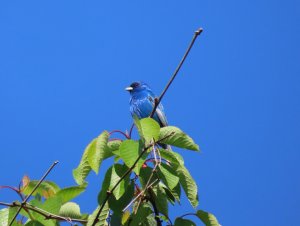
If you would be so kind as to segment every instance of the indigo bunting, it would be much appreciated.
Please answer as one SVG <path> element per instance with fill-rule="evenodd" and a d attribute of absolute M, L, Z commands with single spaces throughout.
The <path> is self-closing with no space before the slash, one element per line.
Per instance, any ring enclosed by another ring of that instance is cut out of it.
<path fill-rule="evenodd" d="M 155 96 L 154 94 L 148 85 L 142 82 L 133 82 L 130 86 L 125 89 L 125 90 L 129 91 L 130 95 L 131 95 L 130 100 L 130 111 L 132 116 L 136 115 L 139 119 L 149 117 L 153 109 L 155 101 Z M 159 104 L 157 107 L 155 112 L 153 116 L 153 119 L 157 121 L 161 127 L 167 126 L 168 125 L 167 121 L 162 104 Z"/>

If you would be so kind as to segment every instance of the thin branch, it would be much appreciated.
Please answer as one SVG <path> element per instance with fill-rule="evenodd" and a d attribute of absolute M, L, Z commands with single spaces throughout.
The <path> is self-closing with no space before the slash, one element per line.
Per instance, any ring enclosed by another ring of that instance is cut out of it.
<path fill-rule="evenodd" d="M 98 219 L 105 205 L 109 198 L 113 193 L 113 192 L 121 182 L 135 167 L 137 163 L 140 159 L 147 151 L 153 144 L 149 144 L 148 146 L 144 147 L 143 151 L 140 154 L 133 164 L 124 174 L 118 181 L 113 188 L 109 191 L 108 190 L 105 198 L 92 224 L 92 226 L 95 226 L 98 221 Z M 170 134 L 157 141 L 157 143 L 173 135 L 175 133 L 170 133 Z"/>
<path fill-rule="evenodd" d="M 47 176 L 49 174 L 56 164 L 58 164 L 58 161 L 55 161 L 46 172 L 36 185 L 29 195 L 24 199 L 20 205 L 19 209 L 18 210 L 11 221 L 9 225 L 10 226 L 12 225 L 14 221 L 17 217 L 23 207 L 31 196 L 36 190 L 40 185 L 42 182 Z"/>
<path fill-rule="evenodd" d="M 163 91 L 158 99 L 156 98 L 155 97 L 155 101 L 153 109 L 149 117 L 153 117 L 156 110 L 156 109 L 164 96 L 169 87 L 172 83 L 180 69 L 189 53 L 194 44 L 194 43 L 198 36 L 202 33 L 203 29 L 201 28 L 200 28 L 196 31 L 195 32 L 191 42 L 190 43 L 184 55 L 172 76 L 170 80 Z"/>
<path fill-rule="evenodd" d="M 130 137 L 125 133 L 119 130 L 114 130 L 108 133 L 110 134 L 108 135 L 112 135 L 114 133 L 119 133 L 126 137 L 126 139 L 130 139 Z"/>
<path fill-rule="evenodd" d="M 187 213 L 177 218 L 182 218 L 186 216 L 197 216 L 197 214 L 193 213 Z"/>
<path fill-rule="evenodd" d="M 87 223 L 87 220 L 69 218 L 53 214 L 44 210 L 39 208 L 32 205 L 27 202 L 25 203 L 24 203 L 22 208 L 26 210 L 30 210 L 35 212 L 45 217 L 45 219 L 50 219 L 62 221 L 73 222 L 83 223 Z M 1 205 L 9 207 L 21 207 L 22 205 L 22 203 L 16 202 L 10 203 L 0 202 L 0 206 Z"/>
<path fill-rule="evenodd" d="M 138 199 L 144 192 L 142 190 L 127 206 L 121 211 L 124 212 Z M 155 179 L 152 183 L 148 185 L 147 189 L 153 186 L 153 184 L 154 184 L 160 179 Z"/>

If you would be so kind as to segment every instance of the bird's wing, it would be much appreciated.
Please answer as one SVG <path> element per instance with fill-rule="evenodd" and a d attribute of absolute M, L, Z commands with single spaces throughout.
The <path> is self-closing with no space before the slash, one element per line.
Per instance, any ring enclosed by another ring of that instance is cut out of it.
<path fill-rule="evenodd" d="M 154 117 L 156 116 L 161 125 L 162 126 L 166 126 L 168 125 L 166 117 L 164 111 L 162 104 L 159 104 L 156 109 L 154 116 Z M 152 105 L 152 109 L 154 107 L 154 103 L 155 103 L 153 96 L 148 96 L 148 98 Z"/>

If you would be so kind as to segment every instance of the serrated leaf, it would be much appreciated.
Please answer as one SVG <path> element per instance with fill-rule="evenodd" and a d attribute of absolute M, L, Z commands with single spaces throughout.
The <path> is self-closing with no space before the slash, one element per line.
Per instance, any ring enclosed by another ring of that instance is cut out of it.
<path fill-rule="evenodd" d="M 148 167 L 144 167 L 146 168 L 141 168 L 139 178 L 141 184 L 144 189 L 145 189 L 146 184 L 148 183 L 148 185 L 153 183 L 154 181 L 158 179 L 157 175 L 155 174 L 153 174 L 152 178 L 151 176 L 151 180 L 150 177 L 152 173 L 153 169 L 154 168 Z M 150 179 L 150 182 L 149 180 Z"/>
<path fill-rule="evenodd" d="M 153 212 L 149 204 L 145 203 L 142 203 L 139 207 L 137 211 L 137 213 L 132 215 L 132 220 L 130 224 L 130 226 L 138 226 L 145 225 L 145 224 L 147 221 L 147 217 L 153 213 Z"/>
<path fill-rule="evenodd" d="M 122 211 L 129 203 L 134 197 L 134 187 L 135 185 L 133 180 L 131 180 L 131 182 L 129 184 L 127 183 L 125 191 L 123 195 L 117 201 L 116 198 L 113 196 L 111 196 L 108 201 L 109 206 L 112 211 L 113 209 L 113 212 L 120 215 L 122 212 Z"/>
<path fill-rule="evenodd" d="M 108 218 L 109 212 L 109 208 L 107 203 L 106 203 L 101 212 L 101 213 L 98 218 L 98 223 L 97 221 L 96 226 L 105 226 L 106 224 L 106 219 Z M 92 226 L 93 223 L 96 218 L 98 212 L 100 208 L 100 206 L 98 206 L 96 210 L 88 217 L 88 221 L 87 226 Z"/>
<path fill-rule="evenodd" d="M 71 187 L 67 187 L 62 189 L 57 192 L 56 196 L 59 196 L 61 199 L 63 204 L 73 199 L 83 192 L 85 191 L 86 187 L 84 186 L 73 186 Z"/>
<path fill-rule="evenodd" d="M 199 151 L 199 147 L 198 145 L 194 143 L 193 139 L 186 134 L 178 128 L 173 126 L 166 126 L 168 127 L 164 127 L 160 128 L 159 140 L 160 139 L 161 140 L 160 143 L 162 143 L 174 146 L 181 148 L 190 150 Z"/>
<path fill-rule="evenodd" d="M 104 150 L 107 145 L 109 134 L 107 131 L 103 131 L 96 139 L 96 141 L 92 147 L 93 148 L 89 148 L 87 158 L 88 158 L 88 162 L 93 171 L 95 171 L 96 175 L 98 173 L 101 162 L 108 156 L 112 156 L 112 152 L 108 153 Z"/>
<path fill-rule="evenodd" d="M 39 194 L 46 198 L 46 199 L 51 197 L 55 195 L 60 189 L 58 185 L 51 181 L 43 181 L 35 191 L 33 194 L 33 196 Z M 21 188 L 22 193 L 25 195 L 29 195 L 32 191 L 39 181 L 37 180 L 31 180 L 26 186 Z"/>
<path fill-rule="evenodd" d="M 187 169 L 183 166 L 179 166 L 176 171 L 178 174 L 180 183 L 188 198 L 188 199 L 194 208 L 198 205 L 198 189 L 196 184 L 194 180 Z"/>
<path fill-rule="evenodd" d="M 124 140 L 120 146 L 120 156 L 124 162 L 129 168 L 132 167 L 135 162 L 138 158 L 141 153 L 140 143 L 138 141 L 130 140 Z M 140 169 L 144 162 L 146 157 L 146 154 L 144 154 L 139 160 L 133 170 L 138 176 L 139 174 Z"/>
<path fill-rule="evenodd" d="M 210 213 L 206 212 L 202 210 L 198 210 L 196 214 L 203 223 L 207 226 L 220 226 L 220 223 L 219 225 L 218 221 L 214 215 Z"/>
<path fill-rule="evenodd" d="M 142 136 L 143 136 L 146 142 L 146 144 L 148 144 L 154 139 L 156 142 L 158 139 L 160 131 L 160 127 L 159 125 L 154 119 L 150 118 L 144 118 L 140 120 L 140 124 L 141 128 L 140 128 L 142 132 Z"/>
<path fill-rule="evenodd" d="M 96 137 L 92 142 L 91 141 L 85 149 L 80 162 L 77 168 L 73 170 L 73 177 L 78 185 L 82 185 L 86 183 L 85 180 L 91 170 L 91 166 L 89 165 L 88 158 L 88 154 L 90 149 L 94 149 L 96 148 L 96 144 L 97 140 Z"/>
<path fill-rule="evenodd" d="M 174 226 L 196 226 L 196 225 L 193 221 L 186 219 L 180 218 L 176 218 Z"/>
<path fill-rule="evenodd" d="M 65 217 L 70 218 L 74 218 L 81 219 L 81 216 L 80 209 L 79 205 L 73 202 L 68 202 L 61 206 L 61 207 L 59 211 L 59 215 Z"/>
<path fill-rule="evenodd" d="M 162 183 L 160 183 L 153 187 L 154 196 L 154 200 L 159 211 L 161 213 L 166 216 L 168 216 L 168 202 L 167 197 L 165 191 L 162 186 Z M 151 190 L 148 191 L 151 192 Z"/>
<path fill-rule="evenodd" d="M 183 159 L 181 155 L 171 150 L 160 149 L 160 154 L 162 158 L 168 160 L 172 166 L 175 166 L 175 168 L 181 165 L 184 165 L 184 163 Z"/>
<path fill-rule="evenodd" d="M 128 169 L 125 165 L 118 164 L 114 164 L 112 170 L 110 184 L 109 189 L 112 190 L 112 189 L 118 182 Z M 115 189 L 113 192 L 114 195 L 117 200 L 124 194 L 126 185 L 128 183 L 129 177 L 130 176 L 125 176 L 127 177 L 123 179 Z"/>
<path fill-rule="evenodd" d="M 98 203 L 100 206 L 103 202 L 107 194 L 108 189 L 109 190 L 111 178 L 112 170 L 113 167 L 111 166 L 106 172 L 104 179 L 102 183 L 101 191 L 99 192 L 98 197 Z"/>
<path fill-rule="evenodd" d="M 159 170 L 158 172 L 163 181 L 171 190 L 177 185 L 179 181 L 179 177 L 177 176 L 176 175 L 176 171 L 171 167 L 164 163 L 161 163 L 159 166 Z"/>

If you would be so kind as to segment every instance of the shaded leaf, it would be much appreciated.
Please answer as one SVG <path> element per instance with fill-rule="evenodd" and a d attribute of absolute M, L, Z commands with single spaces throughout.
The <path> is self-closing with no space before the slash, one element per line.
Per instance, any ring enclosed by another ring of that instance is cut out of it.
<path fill-rule="evenodd" d="M 196 226 L 196 225 L 193 221 L 186 219 L 180 218 L 176 218 L 174 226 Z"/>
<path fill-rule="evenodd" d="M 200 210 L 198 210 L 196 214 L 203 223 L 207 226 L 220 226 L 220 225 L 217 220 L 215 216 L 213 214 Z"/>
<path fill-rule="evenodd" d="M 145 222 L 149 221 L 147 219 L 147 217 L 153 213 L 153 212 L 149 204 L 145 203 L 142 203 L 139 207 L 137 211 L 137 213 L 132 215 L 132 220 L 130 224 L 130 226 L 136 226 L 145 225 L 149 225 Z"/>
<path fill-rule="evenodd" d="M 168 202 L 167 197 L 165 191 L 162 187 L 162 183 L 160 183 L 155 186 L 154 186 L 152 190 L 153 190 L 154 194 L 154 200 L 157 207 L 159 211 L 159 212 L 166 216 L 168 216 Z M 151 192 L 151 190 L 148 191 Z"/>
<path fill-rule="evenodd" d="M 178 183 L 179 182 L 179 178 L 176 174 L 175 170 L 169 166 L 164 163 L 161 163 L 159 166 L 159 171 L 158 171 L 160 176 L 165 184 L 172 190 Z"/>
<path fill-rule="evenodd" d="M 104 179 L 102 183 L 102 185 L 100 193 L 98 195 L 98 203 L 100 206 L 103 202 L 107 194 L 108 189 L 109 190 L 111 178 L 112 170 L 113 166 L 111 166 L 106 172 Z"/>
<path fill-rule="evenodd" d="M 131 182 L 126 184 L 126 188 L 124 193 L 119 200 L 115 200 L 117 199 L 113 196 L 110 197 L 108 201 L 109 207 L 116 213 L 120 215 L 122 211 L 129 203 L 133 198 L 134 196 L 134 182 L 132 179 Z"/>
<path fill-rule="evenodd" d="M 178 174 L 180 181 L 180 183 L 188 198 L 188 199 L 193 207 L 195 208 L 198 204 L 198 189 L 196 184 L 194 180 L 187 169 L 183 166 L 179 166 L 176 171 Z"/>
<path fill-rule="evenodd" d="M 162 127 L 160 130 L 159 139 L 166 138 L 159 142 L 162 143 L 174 146 L 181 148 L 190 150 L 199 151 L 199 147 L 198 145 L 194 143 L 193 139 L 186 134 L 178 128 L 173 126 L 169 126 L 165 127 Z M 173 134 L 170 136 L 168 135 Z"/>
<path fill-rule="evenodd" d="M 38 221 L 37 221 L 33 220 L 35 221 L 30 221 L 24 225 L 28 226 L 44 226 L 44 224 L 43 224 Z"/>

